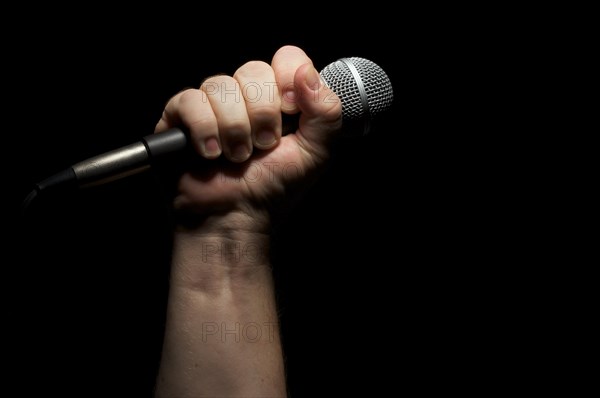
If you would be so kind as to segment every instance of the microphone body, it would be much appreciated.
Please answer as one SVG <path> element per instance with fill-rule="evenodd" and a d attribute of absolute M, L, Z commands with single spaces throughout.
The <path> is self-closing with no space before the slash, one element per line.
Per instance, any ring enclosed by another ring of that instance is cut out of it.
<path fill-rule="evenodd" d="M 188 146 L 188 137 L 181 128 L 173 128 L 163 132 L 145 136 L 140 141 L 84 160 L 38 183 L 35 189 L 39 192 L 51 187 L 62 186 L 71 186 L 86 187 L 105 183 L 150 169 L 152 164 L 164 158 L 182 151 Z M 393 93 L 391 83 L 385 72 L 373 62 L 360 57 L 340 58 L 326 67 L 319 73 L 325 83 L 341 99 L 343 121 L 362 124 L 363 134 L 368 134 L 373 118 L 390 107 L 393 99 Z"/>

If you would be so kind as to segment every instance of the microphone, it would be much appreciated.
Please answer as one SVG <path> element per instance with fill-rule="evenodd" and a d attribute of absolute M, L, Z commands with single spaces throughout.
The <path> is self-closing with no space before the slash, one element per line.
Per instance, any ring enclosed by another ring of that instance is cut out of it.
<path fill-rule="evenodd" d="M 149 169 L 153 163 L 188 148 L 188 136 L 181 128 L 172 128 L 163 132 L 146 136 L 137 142 L 82 161 L 36 184 L 33 192 L 25 199 L 24 208 L 40 192 L 52 187 L 69 186 L 83 187 L 101 184 L 141 172 Z M 327 86 L 341 99 L 343 123 L 362 124 L 362 135 L 368 134 L 373 119 L 390 107 L 393 100 L 393 92 L 391 83 L 386 73 L 374 62 L 358 57 L 338 59 L 321 70 L 320 75 Z"/>

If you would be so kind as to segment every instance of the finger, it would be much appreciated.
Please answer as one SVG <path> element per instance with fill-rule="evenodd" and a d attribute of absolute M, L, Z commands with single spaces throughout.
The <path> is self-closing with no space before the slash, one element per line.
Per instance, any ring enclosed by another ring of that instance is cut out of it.
<path fill-rule="evenodd" d="M 187 89 L 177 94 L 168 101 L 162 116 L 155 129 L 155 132 L 159 132 L 175 126 L 184 125 L 189 131 L 191 142 L 196 151 L 206 158 L 211 159 L 218 157 L 221 153 L 221 147 L 219 139 L 217 120 L 209 102 L 206 93 L 197 89 Z"/>
<path fill-rule="evenodd" d="M 251 127 L 245 104 L 241 92 L 239 84 L 236 80 L 229 76 L 219 75 L 221 76 L 214 76 L 204 81 L 201 88 L 206 94 L 217 121 L 220 142 L 224 155 L 230 160 L 236 162 L 242 162 L 248 159 L 252 152 Z"/>
<path fill-rule="evenodd" d="M 297 104 L 301 112 L 300 122 L 298 130 L 299 137 L 308 151 L 319 157 L 327 157 L 328 146 L 341 130 L 342 124 L 342 109 L 341 102 L 335 93 L 325 85 L 319 74 L 310 62 L 298 67 L 294 77 L 294 82 L 297 92 Z"/>
<path fill-rule="evenodd" d="M 256 147 L 262 149 L 268 149 L 275 146 L 280 138 L 282 133 L 281 110 L 281 101 L 277 87 L 274 72 L 270 65 L 264 62 L 258 61 L 251 61 L 238 68 L 234 75 L 234 79 L 238 81 L 245 101 L 246 108 L 251 126 L 253 143 Z"/>
<path fill-rule="evenodd" d="M 297 104 L 297 93 L 294 84 L 294 75 L 299 66 L 308 63 L 312 64 L 311 60 L 302 49 L 294 46 L 283 46 L 274 54 L 271 65 L 274 71 L 276 80 L 281 96 L 281 111 L 288 114 L 293 114 L 299 112 Z"/>

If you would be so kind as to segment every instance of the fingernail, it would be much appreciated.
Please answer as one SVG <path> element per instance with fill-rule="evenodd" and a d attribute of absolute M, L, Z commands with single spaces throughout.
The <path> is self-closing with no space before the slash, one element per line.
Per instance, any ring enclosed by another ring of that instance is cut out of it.
<path fill-rule="evenodd" d="M 296 93 L 294 89 L 292 88 L 288 88 L 290 89 L 286 89 L 283 93 L 283 99 L 288 102 L 293 103 L 295 103 L 296 97 Z"/>
<path fill-rule="evenodd" d="M 218 141 L 215 137 L 208 137 L 204 142 L 204 148 L 205 156 L 212 157 L 217 157 L 221 152 Z"/>
<path fill-rule="evenodd" d="M 307 73 L 305 79 L 307 86 L 313 90 L 316 90 L 320 88 L 321 84 L 321 79 L 319 74 L 314 67 L 311 67 L 309 71 Z"/>
<path fill-rule="evenodd" d="M 257 133 L 256 140 L 259 145 L 265 147 L 269 147 L 274 143 L 276 139 L 275 135 L 272 131 L 266 130 L 262 130 Z"/>
<path fill-rule="evenodd" d="M 250 151 L 247 146 L 246 144 L 241 143 L 233 146 L 231 150 L 231 158 L 232 160 L 241 162 L 247 160 L 250 155 Z"/>

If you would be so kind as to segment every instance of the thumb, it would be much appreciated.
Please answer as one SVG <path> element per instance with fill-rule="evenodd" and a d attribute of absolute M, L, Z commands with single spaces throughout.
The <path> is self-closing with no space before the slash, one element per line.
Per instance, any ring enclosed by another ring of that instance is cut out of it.
<path fill-rule="evenodd" d="M 294 86 L 296 90 L 297 97 L 296 101 L 301 113 L 297 134 L 301 136 L 310 151 L 315 155 L 321 157 L 328 157 L 328 148 L 333 141 L 340 133 L 342 125 L 342 108 L 341 101 L 333 91 L 327 86 L 311 63 L 307 63 L 300 66 L 296 71 L 294 77 Z"/>

